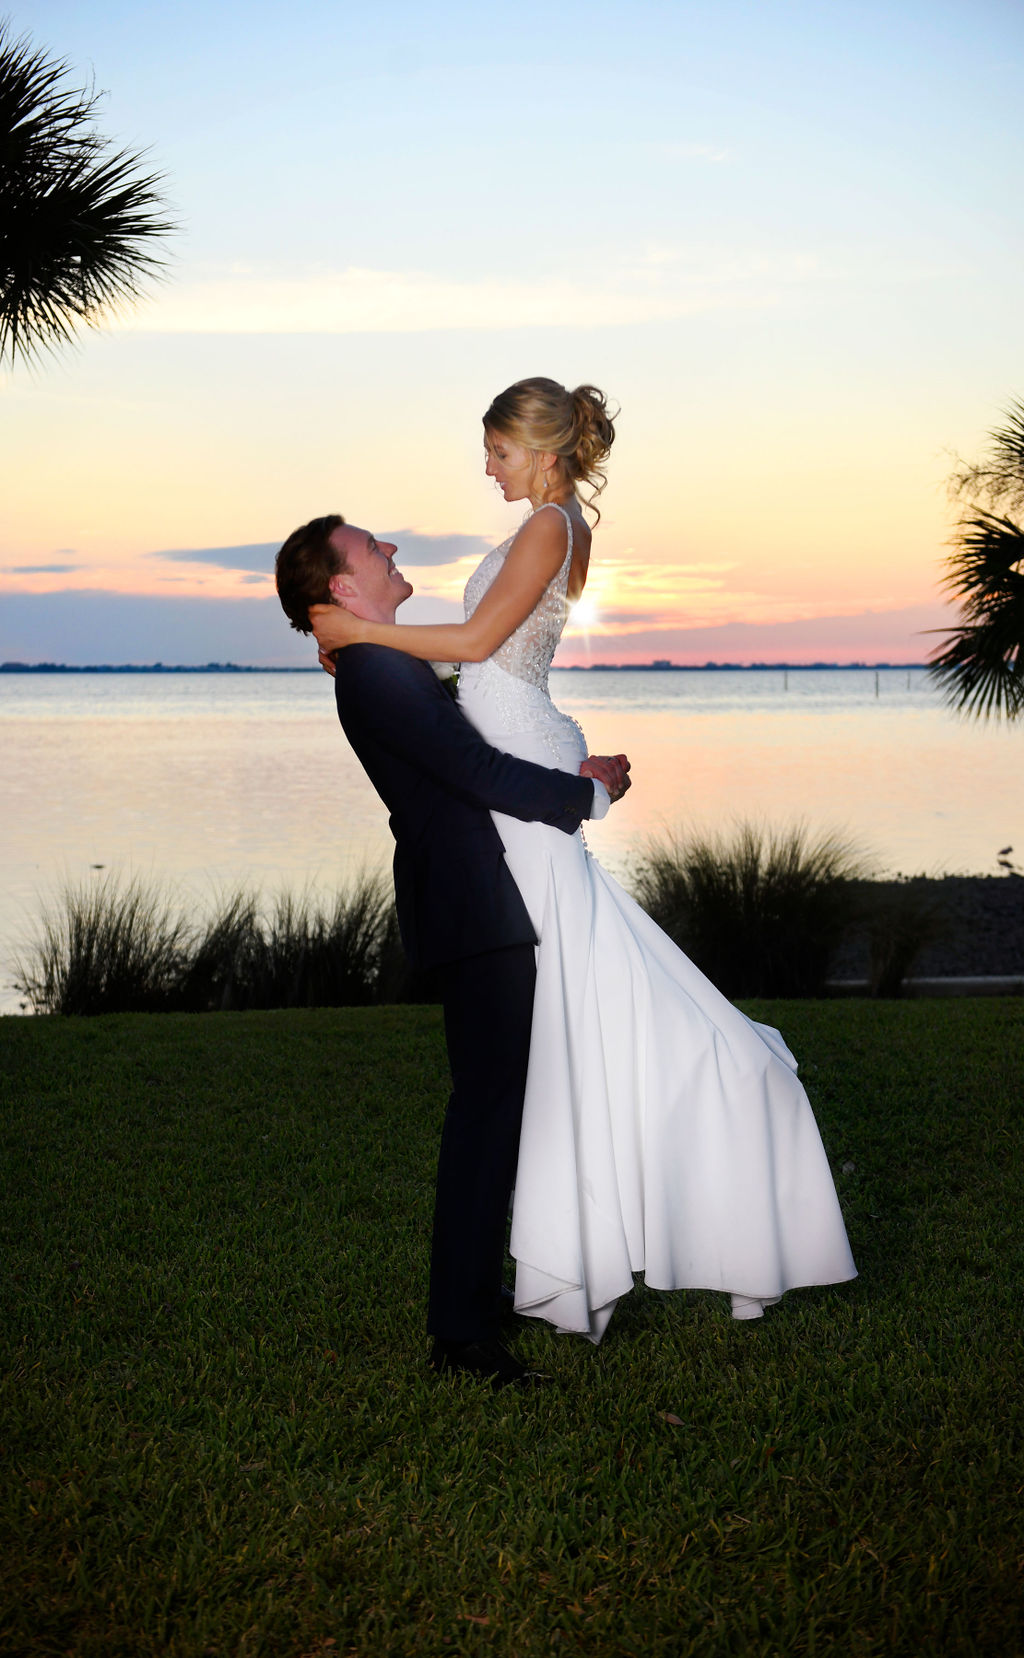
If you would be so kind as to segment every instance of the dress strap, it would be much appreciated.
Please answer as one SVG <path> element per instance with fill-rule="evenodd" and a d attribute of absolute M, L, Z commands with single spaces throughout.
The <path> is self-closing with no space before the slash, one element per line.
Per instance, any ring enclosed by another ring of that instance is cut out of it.
<path fill-rule="evenodd" d="M 552 508 L 558 511 L 564 519 L 567 527 L 568 543 L 566 555 L 559 573 L 565 572 L 571 560 L 573 551 L 573 527 L 571 514 L 558 502 L 546 502 L 536 509 L 536 514 L 547 508 Z"/>

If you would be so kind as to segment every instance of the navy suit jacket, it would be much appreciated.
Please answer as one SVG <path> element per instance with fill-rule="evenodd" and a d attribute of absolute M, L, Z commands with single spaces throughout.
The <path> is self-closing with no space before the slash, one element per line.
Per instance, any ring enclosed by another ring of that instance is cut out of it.
<path fill-rule="evenodd" d="M 386 647 L 363 644 L 342 648 L 336 655 L 335 687 L 339 717 L 349 742 L 389 812 L 395 842 L 394 869 L 396 904 L 403 944 L 414 968 L 425 968 L 510 945 L 537 941 L 522 898 L 505 862 L 502 844 L 489 812 L 493 809 L 526 821 L 542 821 L 571 835 L 591 812 L 594 792 L 591 780 L 524 761 L 491 747 L 463 716 L 430 665 Z"/>

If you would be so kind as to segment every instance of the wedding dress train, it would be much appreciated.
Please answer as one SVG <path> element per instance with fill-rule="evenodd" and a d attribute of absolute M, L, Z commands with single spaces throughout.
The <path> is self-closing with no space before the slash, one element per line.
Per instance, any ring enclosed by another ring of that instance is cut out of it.
<path fill-rule="evenodd" d="M 756 1317 L 789 1288 L 846 1281 L 856 1275 L 825 1151 L 793 1057 L 777 1031 L 747 1019 L 711 984 L 590 854 L 582 837 L 494 814 L 510 866 L 538 935 L 536 996 L 511 1236 L 517 1310 L 599 1342 L 619 1297 L 631 1290 L 636 1271 L 655 1289 L 706 1288 L 731 1293 L 734 1317 Z M 553 506 L 569 525 L 564 564 L 529 617 L 487 661 L 462 667 L 458 701 L 471 721 L 494 746 L 575 773 L 588 750 L 580 727 L 554 707 L 548 694 L 548 670 L 564 626 L 572 541 L 572 516 Z M 513 537 L 485 557 L 466 587 L 466 614 L 471 614 L 503 563 Z"/>

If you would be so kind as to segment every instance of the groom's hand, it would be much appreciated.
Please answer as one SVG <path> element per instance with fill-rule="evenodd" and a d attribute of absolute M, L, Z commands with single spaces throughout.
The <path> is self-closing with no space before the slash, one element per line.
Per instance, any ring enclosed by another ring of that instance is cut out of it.
<path fill-rule="evenodd" d="M 580 765 L 580 775 L 598 780 L 606 787 L 612 802 L 619 800 L 632 785 L 629 777 L 630 763 L 625 755 L 610 756 L 590 756 Z"/>

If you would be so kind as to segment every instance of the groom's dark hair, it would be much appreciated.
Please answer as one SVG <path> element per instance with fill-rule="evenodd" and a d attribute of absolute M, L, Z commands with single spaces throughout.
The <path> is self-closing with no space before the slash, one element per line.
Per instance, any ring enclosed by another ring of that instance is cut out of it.
<path fill-rule="evenodd" d="M 329 584 L 332 576 L 347 572 L 347 564 L 330 539 L 334 531 L 345 524 L 344 516 L 337 514 L 330 514 L 311 521 L 291 534 L 278 552 L 275 563 L 275 576 L 277 591 L 282 607 L 293 628 L 305 634 L 310 634 L 309 609 L 311 605 L 333 602 Z"/>

